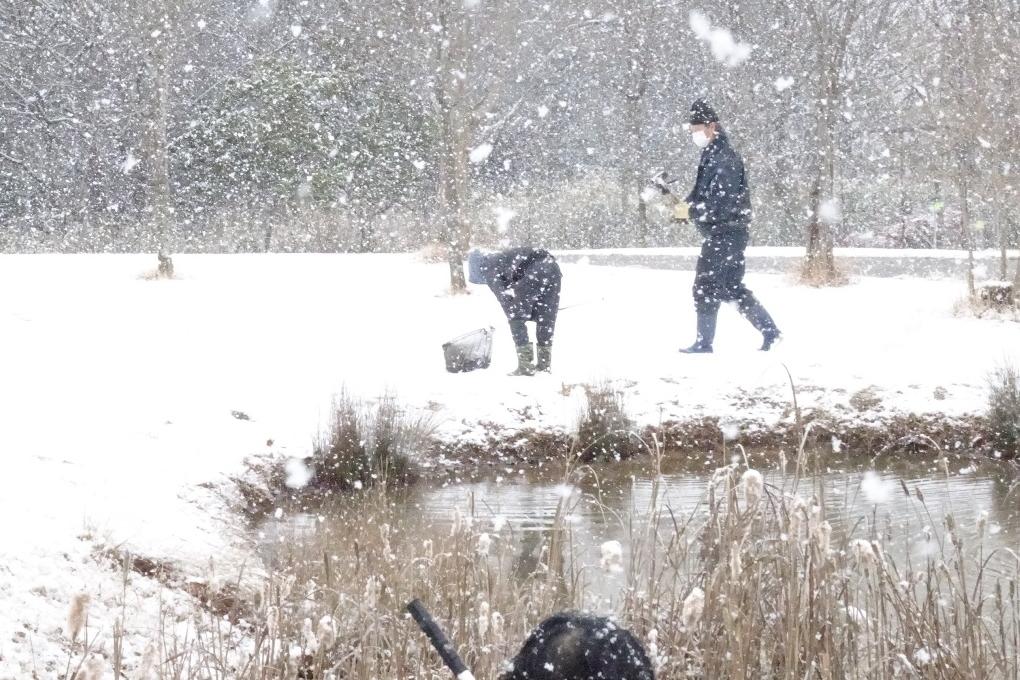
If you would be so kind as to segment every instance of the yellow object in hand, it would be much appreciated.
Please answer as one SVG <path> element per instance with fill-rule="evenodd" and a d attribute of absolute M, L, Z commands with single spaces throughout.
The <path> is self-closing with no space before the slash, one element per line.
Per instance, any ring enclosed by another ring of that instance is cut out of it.
<path fill-rule="evenodd" d="M 690 218 L 690 204 L 684 201 L 680 201 L 674 206 L 673 213 L 673 218 L 682 221 L 688 221 Z"/>

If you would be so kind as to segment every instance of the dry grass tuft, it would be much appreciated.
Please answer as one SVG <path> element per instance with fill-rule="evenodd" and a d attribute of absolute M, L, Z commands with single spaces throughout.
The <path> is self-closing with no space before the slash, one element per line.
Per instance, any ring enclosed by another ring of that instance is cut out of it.
<path fill-rule="evenodd" d="M 795 279 L 799 284 L 814 287 L 838 287 L 848 285 L 850 281 L 849 277 L 835 264 L 830 268 L 822 262 L 811 262 L 805 259 L 797 268 L 795 272 Z"/>
<path fill-rule="evenodd" d="M 405 409 L 393 395 L 384 395 L 373 403 L 356 399 L 344 391 L 334 399 L 329 427 L 316 437 L 310 455 L 302 459 L 264 456 L 246 461 L 246 474 L 230 478 L 239 500 L 228 496 L 227 503 L 252 521 L 258 522 L 284 506 L 295 505 L 304 508 L 325 503 L 335 495 L 361 491 L 376 487 L 399 487 L 414 483 L 419 476 L 415 460 L 432 445 L 433 425 L 428 414 L 416 415 Z"/>
<path fill-rule="evenodd" d="M 1015 300 L 1008 303 L 1003 302 L 1001 298 L 993 294 L 983 294 L 969 295 L 958 300 L 953 306 L 953 314 L 958 317 L 1013 321 L 1020 321 L 1020 305 Z"/>
<path fill-rule="evenodd" d="M 449 247 L 446 243 L 430 242 L 420 249 L 417 254 L 417 258 L 422 262 L 428 264 L 444 264 L 448 262 L 449 258 Z"/>
<path fill-rule="evenodd" d="M 379 485 L 405 485 L 414 481 L 416 476 L 412 460 L 427 444 L 432 429 L 427 417 L 414 417 L 404 410 L 392 395 L 384 395 L 373 405 L 357 401 L 344 392 L 334 401 L 332 421 L 329 430 L 320 436 L 313 449 L 309 464 L 313 474 L 307 487 L 320 493 L 359 490 Z"/>
<path fill-rule="evenodd" d="M 1007 364 L 997 368 L 989 378 L 989 400 L 988 423 L 991 440 L 1000 455 L 1008 459 L 1020 458 L 1020 372 L 1015 366 Z"/>
<path fill-rule="evenodd" d="M 632 457 L 642 452 L 642 445 L 635 432 L 635 424 L 627 413 L 623 393 L 606 381 L 600 384 L 585 386 L 586 401 L 584 409 L 580 415 L 577 427 L 576 444 L 578 457 L 585 462 L 597 460 L 620 460 Z"/>

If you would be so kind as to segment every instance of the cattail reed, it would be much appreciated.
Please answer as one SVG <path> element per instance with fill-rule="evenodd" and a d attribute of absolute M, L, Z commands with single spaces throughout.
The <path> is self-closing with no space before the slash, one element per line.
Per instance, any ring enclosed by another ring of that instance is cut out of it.
<path fill-rule="evenodd" d="M 608 573 L 617 573 L 622 571 L 622 561 L 623 551 L 621 542 L 614 540 L 604 542 L 601 546 L 601 566 L 602 570 Z"/>
<path fill-rule="evenodd" d="M 331 648 L 335 645 L 337 638 L 337 624 L 331 615 L 325 615 L 319 620 L 316 633 L 319 649 L 327 650 Z"/>
<path fill-rule="evenodd" d="M 68 613 L 66 632 L 68 637 L 72 642 L 76 642 L 87 623 L 88 610 L 91 599 L 87 593 L 82 592 L 76 594 L 72 597 Z"/>
<path fill-rule="evenodd" d="M 762 498 L 764 491 L 764 481 L 761 473 L 753 469 L 749 469 L 743 473 L 741 480 L 744 492 L 745 504 L 745 508 L 748 510 L 756 509 Z"/>
<path fill-rule="evenodd" d="M 490 616 L 490 605 L 484 601 L 479 604 L 477 622 L 478 634 L 481 639 L 485 639 L 489 630 L 491 621 Z"/>
<path fill-rule="evenodd" d="M 681 618 L 684 628 L 688 630 L 694 629 L 699 623 L 703 615 L 705 604 L 705 593 L 701 588 L 695 587 L 687 596 L 683 603 Z"/>
<path fill-rule="evenodd" d="M 76 675 L 76 680 L 104 680 L 104 676 L 106 671 L 106 662 L 102 657 L 96 654 L 91 654 L 82 667 Z"/>

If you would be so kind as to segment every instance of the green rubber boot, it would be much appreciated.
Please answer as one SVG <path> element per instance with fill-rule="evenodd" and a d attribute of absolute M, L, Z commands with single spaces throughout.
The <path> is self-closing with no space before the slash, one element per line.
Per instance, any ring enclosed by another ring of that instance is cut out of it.
<path fill-rule="evenodd" d="M 518 360 L 518 366 L 516 370 L 510 373 L 511 376 L 534 376 L 536 369 L 534 363 L 534 347 L 531 343 L 519 346 L 516 348 Z"/>
<path fill-rule="evenodd" d="M 551 350 L 551 346 L 537 346 L 537 355 L 536 372 L 551 372 L 551 358 L 552 354 Z"/>

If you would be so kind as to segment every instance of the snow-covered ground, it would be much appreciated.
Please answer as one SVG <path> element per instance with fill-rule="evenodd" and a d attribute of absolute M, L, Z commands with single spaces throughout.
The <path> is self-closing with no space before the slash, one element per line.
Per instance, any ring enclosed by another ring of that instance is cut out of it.
<path fill-rule="evenodd" d="M 625 390 L 632 415 L 646 423 L 711 415 L 738 421 L 777 421 L 790 391 L 785 366 L 804 390 L 800 402 L 855 414 L 847 402 L 857 390 L 875 385 L 886 412 L 940 413 L 955 417 L 984 409 L 986 374 L 1004 359 L 1020 363 L 1020 323 L 953 317 L 952 308 L 965 290 L 958 280 L 862 279 L 838 289 L 798 288 L 781 275 L 749 274 L 747 282 L 776 318 L 787 338 L 775 353 L 758 353 L 759 337 L 733 309 L 723 308 L 714 356 L 683 356 L 676 349 L 693 341 L 692 272 L 567 263 L 552 376 L 509 378 L 515 359 L 504 319 L 487 288 L 462 297 L 447 294 L 447 268 L 404 255 L 176 256 L 177 281 L 151 281 L 140 278 L 156 264 L 152 256 L 35 256 L 0 256 L 0 340 L 5 364 L 0 380 L 0 440 L 6 464 L 0 487 L 0 678 L 22 678 L 67 654 L 61 628 L 73 592 L 89 591 L 97 602 L 94 625 L 109 638 L 120 575 L 98 567 L 89 555 L 96 546 L 122 546 L 150 556 L 172 558 L 200 573 L 212 557 L 221 573 L 230 573 L 249 556 L 242 539 L 209 512 L 214 500 L 202 484 L 240 470 L 244 457 L 268 451 L 304 454 L 341 386 L 357 396 L 374 397 L 389 389 L 410 406 L 431 411 L 442 437 L 478 437 L 481 421 L 519 427 L 570 428 L 577 416 L 579 385 L 610 378 Z M 492 369 L 454 376 L 445 372 L 441 344 L 461 333 L 490 324 L 498 329 Z M 133 614 L 139 630 L 152 630 L 154 585 L 136 578 Z M 148 638 L 139 632 L 128 644 L 138 654 Z"/>

